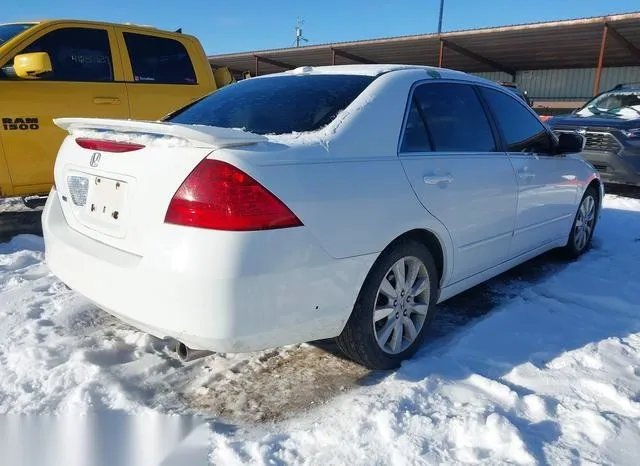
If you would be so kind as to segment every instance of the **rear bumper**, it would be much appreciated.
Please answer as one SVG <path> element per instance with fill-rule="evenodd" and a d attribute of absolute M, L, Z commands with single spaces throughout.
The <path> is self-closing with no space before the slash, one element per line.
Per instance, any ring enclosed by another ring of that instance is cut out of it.
<path fill-rule="evenodd" d="M 333 259 L 318 244 L 305 227 L 259 232 L 222 232 L 162 224 L 148 234 L 143 257 L 119 250 L 78 233 L 67 225 L 56 191 L 52 190 L 44 209 L 42 218 L 46 260 L 51 271 L 68 286 L 86 297 L 99 307 L 139 329 L 161 338 L 176 338 L 192 348 L 224 352 L 244 352 L 332 337 L 340 333 L 349 316 L 361 285 L 375 257 L 367 256 L 345 259 Z"/>

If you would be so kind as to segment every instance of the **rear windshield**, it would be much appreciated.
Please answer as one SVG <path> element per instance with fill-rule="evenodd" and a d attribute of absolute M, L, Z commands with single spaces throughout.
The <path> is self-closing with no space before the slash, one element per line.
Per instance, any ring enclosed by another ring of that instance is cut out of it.
<path fill-rule="evenodd" d="M 361 93 L 375 78 L 374 76 L 348 75 L 297 75 L 295 76 L 278 76 L 244 80 L 224 87 L 193 104 L 168 116 L 165 121 L 184 124 L 195 124 L 231 128 L 240 128 L 256 134 L 282 134 L 313 131 L 327 125 Z"/>
<path fill-rule="evenodd" d="M 29 23 L 23 24 L 10 24 L 0 25 L 0 46 L 5 42 L 9 41 L 10 39 L 33 26 L 33 24 Z"/>

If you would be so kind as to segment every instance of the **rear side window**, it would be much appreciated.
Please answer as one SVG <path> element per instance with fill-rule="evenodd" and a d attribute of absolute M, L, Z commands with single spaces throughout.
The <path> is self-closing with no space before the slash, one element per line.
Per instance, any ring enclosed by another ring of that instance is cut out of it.
<path fill-rule="evenodd" d="M 172 39 L 125 32 L 123 35 L 132 66 L 134 81 L 141 83 L 170 84 L 197 84 L 194 68 L 185 46 L 179 41 Z"/>
<path fill-rule="evenodd" d="M 500 91 L 481 86 L 481 92 L 487 101 L 496 120 L 502 131 L 509 152 L 551 153 L 553 146 L 551 138 L 544 126 L 517 98 Z"/>
<path fill-rule="evenodd" d="M 421 114 L 416 98 L 414 95 L 407 118 L 401 149 L 401 152 L 427 152 L 432 151 L 432 145 L 426 129 L 424 118 Z"/>
<path fill-rule="evenodd" d="M 304 76 L 281 76 L 254 78 L 227 85 L 195 103 L 188 106 L 168 117 L 167 121 L 184 124 L 195 124 L 231 128 L 240 128 L 256 134 L 282 134 L 313 131 L 327 125 L 361 93 L 375 78 L 371 76 L 349 75 L 308 75 Z"/>
<path fill-rule="evenodd" d="M 408 147 L 413 144 L 421 144 L 427 147 L 425 141 L 430 141 L 431 150 L 438 152 L 492 152 L 496 150 L 496 144 L 489 121 L 482 105 L 475 91 L 470 85 L 454 83 L 425 83 L 415 89 L 413 98 L 416 108 L 410 112 L 405 131 L 404 137 L 407 142 L 403 142 L 403 147 Z M 411 121 L 420 116 L 423 120 L 426 137 L 415 134 L 416 129 L 420 126 Z"/>
<path fill-rule="evenodd" d="M 38 80 L 59 81 L 102 82 L 113 81 L 112 59 L 108 34 L 105 29 L 81 28 L 62 28 L 49 32 L 22 50 L 18 54 L 38 52 L 47 52 L 50 58 L 53 71 L 47 75 L 43 76 Z"/>

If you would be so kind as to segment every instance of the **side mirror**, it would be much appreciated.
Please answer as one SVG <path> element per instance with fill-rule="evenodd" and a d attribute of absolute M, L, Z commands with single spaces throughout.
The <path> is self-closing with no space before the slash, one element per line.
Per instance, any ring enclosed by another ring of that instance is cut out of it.
<path fill-rule="evenodd" d="M 586 141 L 585 137 L 579 134 L 575 133 L 560 133 L 558 137 L 558 143 L 556 147 L 556 151 L 558 154 L 573 153 L 577 153 L 581 152 L 584 148 Z"/>
<path fill-rule="evenodd" d="M 14 57 L 14 64 L 13 66 L 16 76 L 23 79 L 36 79 L 47 73 L 52 72 L 52 65 L 48 53 L 44 52 L 35 52 L 33 53 L 19 54 Z"/>

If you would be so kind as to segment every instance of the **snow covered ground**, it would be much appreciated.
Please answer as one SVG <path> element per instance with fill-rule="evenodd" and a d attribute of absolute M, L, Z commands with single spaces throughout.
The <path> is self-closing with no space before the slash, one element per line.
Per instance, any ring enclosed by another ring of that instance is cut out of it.
<path fill-rule="evenodd" d="M 202 414 L 209 417 L 208 434 L 197 436 L 200 448 L 206 448 L 213 464 L 490 464 L 637 464 L 640 453 L 640 200 L 608 195 L 591 252 L 572 264 L 548 255 L 447 302 L 434 324 L 432 339 L 415 357 L 393 373 L 369 373 L 334 354 L 330 344 L 300 345 L 253 354 L 216 355 L 184 365 L 173 359 L 162 343 L 115 320 L 60 284 L 43 263 L 43 239 L 34 235 L 20 235 L 0 245 L 0 414 L 88 414 L 108 411 L 150 416 L 157 413 Z"/>

